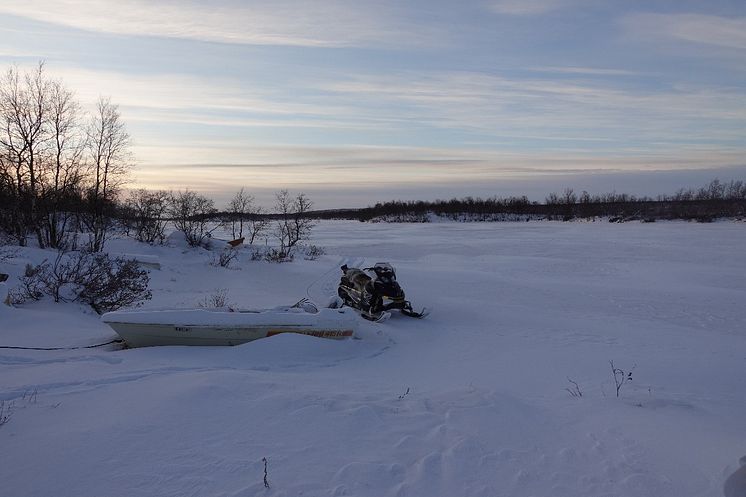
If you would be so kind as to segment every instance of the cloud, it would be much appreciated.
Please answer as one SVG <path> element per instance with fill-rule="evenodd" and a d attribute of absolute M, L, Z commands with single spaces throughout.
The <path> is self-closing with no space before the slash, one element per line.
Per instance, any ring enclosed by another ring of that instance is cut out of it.
<path fill-rule="evenodd" d="M 499 14 L 522 16 L 526 16 L 539 15 L 564 8 L 571 3 L 569 0 L 493 0 L 489 6 L 491 10 Z"/>
<path fill-rule="evenodd" d="M 574 80 L 499 76 L 470 72 L 404 72 L 388 74 L 330 74 L 323 78 L 298 78 L 299 83 L 287 82 L 272 88 L 230 78 L 202 77 L 179 74 L 138 75 L 67 67 L 50 69 L 50 75 L 62 78 L 84 103 L 93 104 L 100 94 L 109 95 L 120 106 L 131 129 L 143 131 L 136 137 L 144 146 L 153 135 L 157 141 L 167 134 L 183 139 L 210 139 L 209 149 L 218 148 L 217 133 L 209 129 L 219 127 L 228 134 L 244 136 L 251 144 L 258 141 L 240 129 L 252 128 L 263 132 L 261 142 L 272 141 L 271 129 L 284 128 L 274 136 L 287 138 L 289 130 L 302 139 L 307 130 L 318 129 L 331 140 L 353 141 L 358 144 L 389 142 L 428 145 L 444 139 L 448 147 L 498 148 L 510 151 L 540 148 L 562 153 L 583 150 L 637 153 L 637 148 L 656 149 L 660 144 L 687 143 L 741 146 L 746 123 L 746 89 L 682 85 L 642 90 L 638 82 L 629 87 L 613 78 Z M 159 162 L 172 162 L 165 152 L 181 155 L 167 147 L 156 153 Z M 148 154 L 156 154 L 155 147 L 148 147 Z"/>
<path fill-rule="evenodd" d="M 265 188 L 307 188 L 313 185 L 375 184 L 379 185 L 431 183 L 443 186 L 502 179 L 584 171 L 705 168 L 741 163 L 744 156 L 743 134 L 746 129 L 746 89 L 684 86 L 642 90 L 637 80 L 631 86 L 612 78 L 562 78 L 558 80 L 465 72 L 403 72 L 386 74 L 330 74 L 323 78 L 302 78 L 271 88 L 229 78 L 201 77 L 178 74 L 135 75 L 70 67 L 50 69 L 50 76 L 60 77 L 86 102 L 93 102 L 101 92 L 120 105 L 134 142 L 134 153 L 140 164 L 137 184 L 162 188 L 202 185 L 221 192 L 242 184 Z"/>
<path fill-rule="evenodd" d="M 623 20 L 623 24 L 633 36 L 654 39 L 665 38 L 699 44 L 742 50 L 746 50 L 746 18 L 728 18 L 709 15 L 695 14 L 665 14 L 641 13 L 628 16 Z"/>
<path fill-rule="evenodd" d="M 609 149 L 617 149 L 629 142 L 648 144 L 658 141 L 704 141 L 741 140 L 736 137 L 746 129 L 746 90 L 735 88 L 677 86 L 643 90 L 637 82 L 629 89 L 615 80 L 582 81 L 508 77 L 466 72 L 447 72 L 424 75 L 415 73 L 386 76 L 357 76 L 331 83 L 325 87 L 336 93 L 354 95 L 357 102 L 377 102 L 379 108 L 398 107 L 406 116 L 415 117 L 418 123 L 436 127 L 483 133 L 506 144 L 517 139 L 536 137 L 539 142 L 561 138 L 568 140 L 568 146 L 575 146 L 586 139 L 607 139 Z"/>
<path fill-rule="evenodd" d="M 30 52 L 24 52 L 12 49 L 5 49 L 0 46 L 0 58 L 6 58 L 10 59 L 15 58 L 35 58 L 37 59 L 42 58 L 38 55 Z"/>
<path fill-rule="evenodd" d="M 43 56 L 39 53 L 35 51 L 31 51 L 23 48 L 12 47 L 0 42 L 0 58 L 5 59 L 33 59 L 38 60 L 43 59 Z"/>
<path fill-rule="evenodd" d="M 550 152 L 510 153 L 491 150 L 409 147 L 304 147 L 296 146 L 250 147 L 237 141 L 217 144 L 174 144 L 181 156 L 196 161 L 179 164 L 145 164 L 135 170 L 136 182 L 130 186 L 164 189 L 182 189 L 199 185 L 200 190 L 219 198 L 227 198 L 243 185 L 247 187 L 261 199 L 263 191 L 271 206 L 271 193 L 281 187 L 322 196 L 316 202 L 319 208 L 364 205 L 406 194 L 407 198 L 425 198 L 473 195 L 505 195 L 510 183 L 521 184 L 520 188 L 511 189 L 509 193 L 524 194 L 531 184 L 545 184 L 538 192 L 543 195 L 555 188 L 578 185 L 578 180 L 588 182 L 590 178 L 623 173 L 629 176 L 668 172 L 679 179 L 694 171 L 704 179 L 742 177 L 745 170 L 742 151 L 677 146 L 641 153 L 635 156 L 576 153 L 555 154 Z M 643 192 L 650 194 L 665 193 L 681 186 L 698 186 L 694 183 L 680 183 L 662 190 Z M 730 176 L 722 176 L 723 167 L 741 164 Z M 366 192 L 366 197 L 344 196 L 353 191 Z M 598 187 L 595 191 L 610 191 L 616 187 L 612 186 Z"/>
<path fill-rule="evenodd" d="M 396 2 L 386 2 L 375 4 L 329 0 L 260 0 L 249 3 L 226 0 L 205 4 L 192 1 L 162 0 L 157 1 L 139 0 L 3 0 L 0 4 L 0 14 L 12 15 L 82 30 L 122 35 L 166 37 L 235 44 L 278 45 L 324 47 L 331 47 L 412 44 L 428 43 L 436 39 L 428 30 L 413 23 L 406 23 Z"/>
<path fill-rule="evenodd" d="M 635 76 L 641 74 L 637 72 L 620 69 L 584 67 L 562 66 L 538 66 L 530 68 L 531 71 L 546 73 L 573 74 L 596 76 Z"/>
<path fill-rule="evenodd" d="M 163 143 L 159 151 L 171 145 L 182 151 L 181 162 L 158 162 L 164 169 L 146 167 L 151 175 L 165 175 L 169 181 L 182 181 L 181 175 L 172 175 L 173 170 L 191 171 L 202 174 L 219 170 L 232 171 L 228 174 L 209 174 L 214 179 L 220 178 L 228 184 L 241 175 L 252 178 L 255 183 L 275 184 L 273 178 L 255 177 L 257 171 L 284 178 L 291 184 L 322 182 L 345 184 L 351 181 L 385 183 L 422 181 L 425 172 L 429 182 L 456 182 L 477 177 L 485 179 L 495 179 L 512 175 L 531 175 L 539 173 L 597 172 L 647 169 L 656 170 L 700 169 L 706 167 L 718 167 L 743 163 L 742 150 L 701 146 L 673 144 L 633 155 L 580 152 L 558 155 L 551 151 L 510 152 L 467 148 L 406 147 L 386 146 L 300 146 L 294 145 L 252 146 L 237 140 L 216 143 Z M 340 170 L 348 171 L 350 175 L 338 174 Z"/>
<path fill-rule="evenodd" d="M 72 66 L 55 66 L 46 70 L 51 77 L 61 79 L 67 86 L 75 91 L 78 98 L 87 106 L 93 105 L 100 95 L 111 96 L 112 101 L 127 111 L 131 119 L 146 122 L 176 122 L 220 126 L 275 126 L 283 122 L 291 122 L 304 127 L 313 125 L 306 119 L 319 118 L 337 119 L 348 114 L 352 115 L 354 111 L 330 102 L 319 104 L 304 102 L 299 99 L 288 99 L 284 89 L 246 84 L 246 81 L 228 77 L 202 76 L 177 73 L 139 74 L 89 69 Z M 331 126 L 328 122 L 319 126 Z M 354 124 L 347 122 L 343 126 Z"/>

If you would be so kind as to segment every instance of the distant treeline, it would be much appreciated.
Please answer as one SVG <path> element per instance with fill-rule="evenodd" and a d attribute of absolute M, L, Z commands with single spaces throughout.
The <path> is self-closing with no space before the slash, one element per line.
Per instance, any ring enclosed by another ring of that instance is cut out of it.
<path fill-rule="evenodd" d="M 362 221 L 417 222 L 428 222 L 432 215 L 455 220 L 484 221 L 544 219 L 555 220 L 571 220 L 581 218 L 607 217 L 612 221 L 638 220 L 653 221 L 660 219 L 685 219 L 705 222 L 724 217 L 746 217 L 746 183 L 739 181 L 722 182 L 716 179 L 698 189 L 682 189 L 671 195 L 661 195 L 656 198 L 640 197 L 623 193 L 611 193 L 592 195 L 585 191 L 578 194 L 571 188 L 565 189 L 561 194 L 551 193 L 543 203 L 529 200 L 526 196 L 501 198 L 497 197 L 486 198 L 468 197 L 458 199 L 427 201 L 391 201 L 360 209 L 344 209 L 308 212 L 309 216 L 322 219 L 356 219 Z"/>

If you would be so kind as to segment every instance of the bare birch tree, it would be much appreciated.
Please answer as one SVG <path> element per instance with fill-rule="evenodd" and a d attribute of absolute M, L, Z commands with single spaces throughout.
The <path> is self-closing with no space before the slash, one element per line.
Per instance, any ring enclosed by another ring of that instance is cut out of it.
<path fill-rule="evenodd" d="M 75 209 L 75 205 L 84 174 L 85 135 L 82 123 L 82 112 L 73 92 L 69 90 L 59 81 L 53 81 L 49 86 L 48 132 L 51 138 L 43 171 L 44 175 L 42 186 L 40 227 L 45 244 L 54 248 L 63 248 L 67 242 L 66 237 L 71 217 L 71 211 Z"/>
<path fill-rule="evenodd" d="M 266 217 L 266 211 L 261 206 L 257 206 L 249 215 L 247 225 L 247 234 L 249 237 L 249 244 L 252 245 L 256 239 L 267 231 L 270 225 L 270 221 Z"/>
<path fill-rule="evenodd" d="M 117 105 L 112 104 L 109 98 L 101 97 L 98 101 L 96 110 L 89 126 L 87 146 L 91 162 L 91 183 L 89 189 L 89 204 L 88 227 L 91 232 L 89 246 L 92 251 L 99 251 L 103 249 L 110 226 L 110 209 L 116 199 L 118 191 L 131 164 L 130 147 L 130 137 L 126 130 Z"/>
<path fill-rule="evenodd" d="M 205 239 L 210 237 L 212 232 L 220 226 L 219 222 L 210 227 L 210 219 L 216 212 L 213 200 L 188 189 L 183 192 L 179 191 L 171 194 L 168 211 L 177 230 L 184 232 L 185 238 L 189 246 L 196 247 L 200 246 L 204 243 Z"/>
<path fill-rule="evenodd" d="M 259 236 L 264 233 L 269 225 L 269 221 L 264 216 L 265 212 L 261 207 L 255 205 L 253 196 L 246 194 L 244 188 L 241 188 L 231 200 L 228 207 L 229 217 L 232 229 L 232 235 L 234 239 L 243 238 L 248 237 L 248 244 L 253 244 L 257 236 Z"/>
<path fill-rule="evenodd" d="M 19 244 L 25 245 L 28 228 L 31 227 L 36 233 L 40 246 L 44 246 L 43 239 L 37 223 L 37 202 L 39 190 L 40 161 L 47 137 L 43 131 L 47 112 L 48 88 L 49 83 L 44 75 L 44 64 L 40 63 L 35 71 L 22 76 L 16 67 L 11 67 L 0 81 L 0 122 L 2 129 L 0 137 L 3 177 L 10 185 L 17 203 L 11 208 L 15 215 L 11 222 L 12 234 Z"/>
<path fill-rule="evenodd" d="M 312 227 L 314 226 L 313 220 L 307 216 L 313 202 L 303 193 L 298 194 L 295 198 L 291 197 L 288 190 L 282 190 L 276 194 L 276 199 L 275 208 L 279 218 L 276 223 L 275 230 L 275 235 L 280 244 L 280 252 L 282 257 L 288 258 L 292 257 L 292 251 L 298 243 L 309 239 Z"/>
<path fill-rule="evenodd" d="M 244 225 L 247 219 L 247 215 L 250 214 L 253 208 L 254 197 L 245 193 L 244 188 L 241 188 L 234 196 L 229 203 L 228 209 L 229 217 L 231 223 L 232 235 L 234 239 L 242 238 L 243 236 Z"/>

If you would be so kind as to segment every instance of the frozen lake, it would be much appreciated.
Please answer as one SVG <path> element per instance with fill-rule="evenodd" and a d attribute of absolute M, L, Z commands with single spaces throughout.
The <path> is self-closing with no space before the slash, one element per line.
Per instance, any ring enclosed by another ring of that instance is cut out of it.
<path fill-rule="evenodd" d="M 621 224 L 577 222 L 384 224 L 326 220 L 314 229 L 312 242 L 328 252 L 317 260 L 276 265 L 251 260 L 245 247 L 233 269 L 210 266 L 209 251 L 141 245 L 131 240 L 113 240 L 109 250 L 157 256 L 163 269 L 151 272 L 152 306 L 192 307 L 216 289 L 225 289 L 233 303 L 269 307 L 309 296 L 320 302 L 335 292 L 341 263 L 391 261 L 413 306 L 433 309 L 423 321 L 396 315 L 384 323 L 361 322 L 356 340 L 331 341 L 299 336 L 280 336 L 230 348 L 177 347 L 123 350 L 28 351 L 0 349 L 0 399 L 15 406 L 11 419 L 0 427 L 0 480 L 7 495 L 108 496 L 292 496 L 527 496 L 714 497 L 722 495 L 722 483 L 745 453 L 746 382 L 746 224 L 738 222 Z M 113 333 L 93 315 L 74 305 L 45 302 L 0 309 L 2 345 L 83 345 L 112 338 Z M 17 276 L 25 264 L 50 255 L 26 248 L 0 270 Z M 628 377 L 617 396 L 609 360 Z M 268 462 L 269 490 L 263 486 L 264 457 Z"/>

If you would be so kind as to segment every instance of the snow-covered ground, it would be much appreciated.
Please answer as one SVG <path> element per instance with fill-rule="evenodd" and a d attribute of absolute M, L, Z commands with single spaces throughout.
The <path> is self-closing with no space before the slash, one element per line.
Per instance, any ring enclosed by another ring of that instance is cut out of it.
<path fill-rule="evenodd" d="M 428 305 L 433 313 L 423 321 L 396 315 L 384 323 L 361 322 L 357 339 L 338 341 L 283 335 L 229 348 L 178 347 L 120 350 L 110 348 L 55 351 L 0 349 L 0 398 L 13 414 L 0 428 L 0 494 L 10 496 L 100 497 L 175 496 L 554 496 L 705 497 L 722 495 L 723 482 L 746 453 L 746 225 L 738 222 L 625 224 L 536 222 L 516 223 L 369 224 L 323 221 L 314 231 L 313 242 L 328 252 L 317 260 L 279 264 L 251 261 L 245 248 L 233 270 L 211 266 L 209 251 L 141 245 L 127 239 L 110 242 L 111 252 L 147 255 L 162 266 L 151 271 L 152 307 L 191 307 L 223 288 L 231 303 L 244 307 L 271 307 L 309 297 L 321 302 L 334 293 L 341 263 L 390 261 L 415 308 Z M 94 313 L 77 305 L 40 302 L 14 309 L 0 305 L 0 346 L 86 346 L 116 338 Z M 46 255 L 28 248 L 0 267 L 13 281 L 28 260 L 39 262 Z M 617 395 L 609 361 L 632 376 Z M 571 396 L 571 379 L 583 395 Z M 269 489 L 264 486 L 265 457 Z"/>

